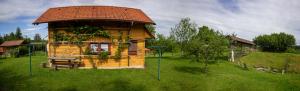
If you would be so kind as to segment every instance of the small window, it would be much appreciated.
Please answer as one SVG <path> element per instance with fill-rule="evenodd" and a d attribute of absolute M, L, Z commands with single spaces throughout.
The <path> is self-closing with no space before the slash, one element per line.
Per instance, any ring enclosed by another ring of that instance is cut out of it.
<path fill-rule="evenodd" d="M 131 55 L 137 55 L 137 40 L 131 40 L 130 43 L 130 45 L 128 49 L 128 54 Z"/>
<path fill-rule="evenodd" d="M 99 52 L 99 48 L 98 44 L 90 44 L 90 48 L 92 53 L 98 53 Z"/>
<path fill-rule="evenodd" d="M 108 43 L 91 43 L 90 46 L 91 52 L 94 54 L 98 54 L 99 52 L 103 52 L 104 51 L 109 52 L 110 55 L 110 44 Z"/>
<path fill-rule="evenodd" d="M 109 49 L 109 44 L 100 44 L 101 51 L 107 51 L 108 53 Z"/>

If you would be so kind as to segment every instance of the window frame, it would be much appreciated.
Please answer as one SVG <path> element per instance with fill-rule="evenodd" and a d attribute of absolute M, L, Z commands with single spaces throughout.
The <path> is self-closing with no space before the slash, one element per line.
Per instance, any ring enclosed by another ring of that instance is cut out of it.
<path fill-rule="evenodd" d="M 101 48 L 102 50 L 101 45 L 102 44 L 107 44 L 108 46 L 108 52 L 110 56 L 111 54 L 111 43 L 103 42 L 97 43 L 93 42 L 95 43 L 89 43 L 89 48 L 92 49 L 91 47 L 92 44 L 96 44 L 97 46 L 97 50 L 96 48 L 97 52 L 92 52 L 92 51 L 91 49 L 91 53 L 94 55 L 98 55 L 101 51 L 102 52 Z"/>

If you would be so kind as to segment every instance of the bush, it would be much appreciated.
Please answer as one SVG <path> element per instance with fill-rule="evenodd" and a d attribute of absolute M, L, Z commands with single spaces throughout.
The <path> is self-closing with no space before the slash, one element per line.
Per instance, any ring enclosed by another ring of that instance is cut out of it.
<path fill-rule="evenodd" d="M 296 52 L 295 48 L 290 47 L 288 48 L 287 49 L 285 52 L 290 53 L 296 53 Z"/>
<path fill-rule="evenodd" d="M 105 51 L 101 52 L 100 52 L 98 56 L 99 59 L 108 59 L 109 55 L 109 52 Z"/>
<path fill-rule="evenodd" d="M 20 45 L 19 50 L 18 56 L 23 56 L 28 54 L 29 50 L 27 46 L 21 46 Z"/>
<path fill-rule="evenodd" d="M 18 50 L 14 48 L 15 49 L 11 49 L 8 51 L 11 57 L 15 57 L 15 58 L 19 57 L 18 52 Z"/>
<path fill-rule="evenodd" d="M 295 40 L 294 36 L 289 34 L 283 33 L 274 33 L 270 35 L 261 35 L 255 38 L 254 41 L 256 44 L 257 45 L 263 50 L 261 51 L 277 52 L 284 52 L 290 47 L 294 46 L 295 44 Z"/>

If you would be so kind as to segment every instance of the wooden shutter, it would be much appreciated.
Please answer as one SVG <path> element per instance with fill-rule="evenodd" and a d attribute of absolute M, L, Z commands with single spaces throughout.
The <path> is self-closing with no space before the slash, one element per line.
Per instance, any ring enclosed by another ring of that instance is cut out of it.
<path fill-rule="evenodd" d="M 108 50 L 110 56 L 111 53 L 111 43 L 108 43 Z"/>
<path fill-rule="evenodd" d="M 130 46 L 129 46 L 128 50 L 128 54 L 131 55 L 137 55 L 137 40 L 131 40 Z"/>

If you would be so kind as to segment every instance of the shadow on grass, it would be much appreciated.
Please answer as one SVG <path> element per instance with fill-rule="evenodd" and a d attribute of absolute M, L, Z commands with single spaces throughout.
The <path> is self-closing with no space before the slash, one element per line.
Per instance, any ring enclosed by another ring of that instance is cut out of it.
<path fill-rule="evenodd" d="M 58 90 L 60 91 L 78 91 L 76 87 L 74 86 L 69 86 L 67 87 L 65 87 Z"/>
<path fill-rule="evenodd" d="M 188 58 L 176 57 L 170 57 L 166 56 L 168 57 L 160 57 L 164 60 L 186 60 Z M 149 59 L 153 59 L 158 60 L 159 57 L 145 57 Z"/>
<path fill-rule="evenodd" d="M 29 77 L 25 77 L 25 76 L 18 75 L 6 69 L 1 69 L 0 72 L 0 91 L 12 91 L 17 90 L 25 86 L 24 82 L 29 79 Z"/>
<path fill-rule="evenodd" d="M 199 67 L 195 67 L 181 66 L 178 66 L 174 67 L 175 70 L 179 72 L 187 73 L 194 74 L 203 74 L 208 72 L 205 72 L 205 68 Z"/>
<path fill-rule="evenodd" d="M 146 91 L 146 90 L 145 86 L 140 84 L 136 85 L 135 84 L 131 84 L 128 80 L 120 78 L 120 79 L 115 80 L 109 84 L 113 86 L 106 90 L 111 91 Z"/>
<path fill-rule="evenodd" d="M 242 65 L 235 64 L 234 67 L 235 67 L 242 70 L 249 71 L 249 69 L 247 65 L 245 64 L 240 64 Z"/>

